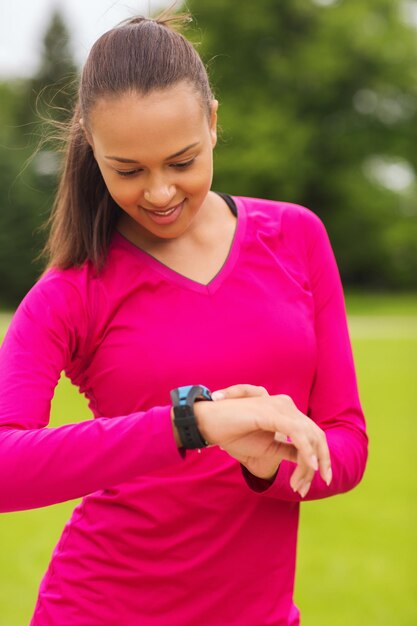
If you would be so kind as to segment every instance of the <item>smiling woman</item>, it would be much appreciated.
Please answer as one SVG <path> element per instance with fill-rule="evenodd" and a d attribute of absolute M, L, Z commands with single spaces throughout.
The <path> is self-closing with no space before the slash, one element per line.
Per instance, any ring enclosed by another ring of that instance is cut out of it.
<path fill-rule="evenodd" d="M 181 18 L 162 16 L 156 19 L 134 18 L 104 34 L 93 47 L 83 71 L 68 140 L 64 168 L 51 221 L 47 270 L 23 300 L 13 319 L 0 351 L 0 511 L 35 508 L 81 497 L 54 552 L 41 586 L 31 626 L 177 626 L 298 626 L 300 617 L 293 596 L 299 503 L 303 499 L 319 499 L 347 491 L 361 481 L 367 457 L 367 436 L 358 395 L 338 269 L 322 222 L 306 208 L 284 202 L 232 196 L 211 190 L 218 104 L 211 91 L 204 65 L 191 44 L 173 28 Z M 48 429 L 52 397 L 62 370 L 87 398 L 94 419 Z"/>
<path fill-rule="evenodd" d="M 189 82 L 183 81 L 173 86 L 144 95 L 133 93 L 126 94 L 117 99 L 102 99 L 95 106 L 85 127 L 87 137 L 109 193 L 124 213 L 119 219 L 118 230 L 132 242 L 144 249 L 157 238 L 167 239 L 200 237 L 205 231 L 208 217 L 214 204 L 223 206 L 224 202 L 209 192 L 212 180 L 213 149 L 216 142 L 216 119 L 217 103 L 214 99 L 210 105 L 210 116 L 209 120 Z M 228 209 L 225 205 L 222 211 L 218 211 L 218 218 L 221 222 Z"/>
<path fill-rule="evenodd" d="M 225 213 L 224 202 L 209 192 L 212 176 L 212 152 L 216 142 L 216 116 L 218 103 L 213 96 L 204 65 L 193 47 L 173 29 L 176 25 L 189 19 L 178 17 L 170 17 L 162 30 L 162 21 L 135 17 L 123 25 L 106 33 L 94 44 L 83 70 L 79 98 L 71 124 L 66 163 L 51 222 L 51 234 L 45 250 L 52 265 L 64 268 L 90 260 L 98 267 L 102 267 L 116 222 L 127 237 L 137 243 L 178 235 L 192 223 L 200 207 L 207 209 L 209 203 Z M 167 230 L 155 227 L 174 224 L 178 227 Z M 182 191 L 176 186 L 179 179 L 187 188 Z M 156 211 L 172 211 L 167 215 L 157 215 Z M 73 230 L 73 226 L 83 223 L 83 228 Z M 126 213 L 120 220 L 120 208 Z"/>

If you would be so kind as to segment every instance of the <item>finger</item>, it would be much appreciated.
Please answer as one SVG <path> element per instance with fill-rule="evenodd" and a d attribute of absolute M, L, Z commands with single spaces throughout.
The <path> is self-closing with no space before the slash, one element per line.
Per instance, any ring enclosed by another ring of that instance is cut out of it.
<path fill-rule="evenodd" d="M 305 463 L 315 471 L 323 467 L 323 471 L 328 473 L 330 461 L 330 454 L 328 449 L 326 437 L 323 430 L 319 428 L 315 422 L 300 412 L 298 412 L 299 419 L 294 423 L 294 432 L 291 433 L 291 439 L 300 451 L 300 455 L 303 459 Z"/>
<path fill-rule="evenodd" d="M 311 485 L 311 481 L 308 481 L 299 486 L 298 490 L 297 490 L 302 498 L 304 498 L 307 494 L 309 490 Z"/>
<path fill-rule="evenodd" d="M 297 463 L 298 453 L 297 448 L 291 443 L 279 441 L 277 448 L 277 452 L 281 460 L 285 460 Z"/>
<path fill-rule="evenodd" d="M 328 486 L 332 479 L 331 460 L 325 432 L 316 425 L 313 421 L 308 418 L 313 427 L 313 431 L 309 441 L 315 450 L 312 460 L 315 466 L 315 470 L 319 470 L 321 476 Z"/>
<path fill-rule="evenodd" d="M 310 466 L 312 470 L 317 471 L 319 467 L 317 456 L 317 445 L 318 433 L 322 432 L 312 420 L 298 410 L 291 397 L 283 395 L 274 396 L 273 400 L 277 403 L 277 413 L 271 415 L 271 425 L 275 426 L 274 430 L 287 435 L 289 440 L 297 447 L 300 456 L 298 460 L 303 460 L 306 465 Z"/>
<path fill-rule="evenodd" d="M 290 484 L 294 492 L 297 492 L 304 498 L 310 488 L 314 476 L 314 472 L 311 467 L 307 466 L 303 463 L 297 464 L 297 466 L 290 479 Z M 297 448 L 291 443 L 280 442 L 278 451 L 280 460 L 288 460 L 293 462 L 297 462 L 298 456 Z M 276 436 L 274 440 L 277 440 Z"/>
<path fill-rule="evenodd" d="M 269 395 L 267 391 L 264 387 L 247 384 L 238 384 L 226 388 L 214 391 L 211 395 L 213 400 L 234 399 L 249 397 L 264 396 Z"/>
<path fill-rule="evenodd" d="M 311 468 L 306 465 L 302 462 L 297 464 L 297 466 L 293 472 L 290 479 L 290 484 L 293 490 L 294 491 L 298 491 L 299 487 L 304 483 L 312 480 L 314 476 L 314 473 Z"/>
<path fill-rule="evenodd" d="M 319 465 L 317 455 L 317 445 L 316 436 L 301 426 L 294 425 L 290 437 L 293 444 L 297 447 L 299 455 L 299 462 L 310 468 L 313 472 L 313 473 L 319 469 Z"/>
<path fill-rule="evenodd" d="M 320 475 L 329 487 L 332 479 L 331 459 L 326 437 L 323 431 L 320 437 L 318 447 L 318 459 Z"/>
<path fill-rule="evenodd" d="M 290 478 L 290 485 L 294 492 L 299 492 L 301 496 L 307 484 L 309 487 L 314 477 L 314 471 L 303 463 L 301 461 L 297 466 Z"/>
<path fill-rule="evenodd" d="M 290 444 L 289 438 L 284 434 L 278 431 L 276 431 L 274 437 L 275 441 L 280 442 L 286 443 L 291 445 L 291 450 L 295 451 L 295 454 L 297 454 L 297 448 L 292 444 Z M 310 464 L 316 472 L 319 468 L 318 460 L 316 456 L 316 455 L 313 455 L 310 460 L 311 462 Z M 292 458 L 288 460 L 291 460 L 297 462 L 297 458 Z"/>
<path fill-rule="evenodd" d="M 316 449 L 316 454 L 311 459 L 309 466 L 306 466 L 304 458 L 298 465 L 291 478 L 290 483 L 294 491 L 296 491 L 304 498 L 307 494 L 310 488 L 314 475 L 311 470 L 313 465 L 315 470 L 319 470 L 324 481 L 329 485 L 332 479 L 331 460 L 326 437 L 324 432 L 315 425 L 313 436 L 310 440 L 312 447 Z"/>
<path fill-rule="evenodd" d="M 290 441 L 287 435 L 284 433 L 280 431 L 275 431 L 274 438 L 275 440 L 279 442 L 290 443 Z"/>
<path fill-rule="evenodd" d="M 296 446 L 299 454 L 297 462 L 299 470 L 295 473 L 291 484 L 294 490 L 304 494 L 308 492 L 315 471 L 319 470 L 326 483 L 330 484 L 332 476 L 329 450 L 324 432 L 317 425 L 313 420 L 299 411 L 290 397 L 281 395 L 275 397 L 281 414 L 281 424 L 276 429 L 275 440 L 281 440 L 284 433 L 288 435 L 288 440 Z M 290 423 L 287 422 L 290 417 Z"/>

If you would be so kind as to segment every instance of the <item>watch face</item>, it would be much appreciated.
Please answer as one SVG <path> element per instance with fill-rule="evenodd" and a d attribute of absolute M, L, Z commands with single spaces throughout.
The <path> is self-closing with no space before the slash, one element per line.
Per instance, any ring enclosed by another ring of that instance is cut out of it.
<path fill-rule="evenodd" d="M 196 401 L 203 400 L 211 400 L 211 394 L 208 388 L 202 385 L 190 385 L 179 387 L 171 391 L 171 399 L 174 405 L 174 406 L 179 403 L 182 404 L 191 404 Z"/>

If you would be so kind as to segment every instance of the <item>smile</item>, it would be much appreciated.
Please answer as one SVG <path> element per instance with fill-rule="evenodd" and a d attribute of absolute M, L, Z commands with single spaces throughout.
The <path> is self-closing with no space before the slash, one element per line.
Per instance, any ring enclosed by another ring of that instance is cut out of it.
<path fill-rule="evenodd" d="M 176 210 L 177 206 L 174 207 L 170 209 L 168 209 L 164 211 L 153 211 L 155 214 L 160 215 L 169 215 L 173 213 Z"/>
<path fill-rule="evenodd" d="M 166 216 L 171 214 L 182 205 L 182 202 L 173 207 L 163 210 L 158 210 L 144 209 L 148 212 L 158 215 Z"/>
<path fill-rule="evenodd" d="M 182 210 L 185 201 L 184 200 L 173 207 L 163 210 L 154 210 L 144 209 L 146 213 L 152 220 L 158 224 L 169 224 L 175 221 L 180 214 Z"/>

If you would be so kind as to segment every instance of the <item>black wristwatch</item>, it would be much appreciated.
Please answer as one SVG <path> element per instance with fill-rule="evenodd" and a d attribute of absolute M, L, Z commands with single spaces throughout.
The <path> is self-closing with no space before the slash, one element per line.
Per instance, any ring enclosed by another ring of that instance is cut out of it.
<path fill-rule="evenodd" d="M 174 423 L 178 431 L 184 449 L 200 449 L 209 445 L 202 436 L 198 429 L 196 419 L 193 408 L 194 402 L 205 400 L 212 400 L 211 394 L 208 388 L 202 385 L 192 385 L 188 386 L 182 386 L 172 390 L 170 393 L 174 411 Z"/>

